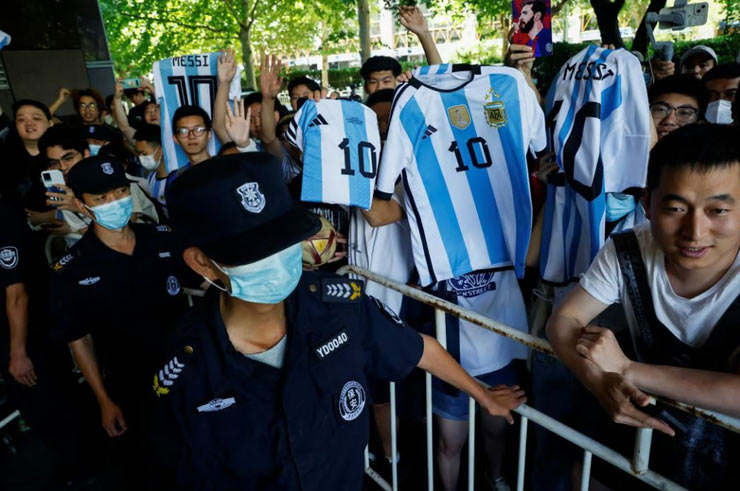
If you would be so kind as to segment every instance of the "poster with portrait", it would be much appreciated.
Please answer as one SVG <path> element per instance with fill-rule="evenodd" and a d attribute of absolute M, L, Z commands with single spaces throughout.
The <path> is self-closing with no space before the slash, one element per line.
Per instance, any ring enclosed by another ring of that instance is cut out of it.
<path fill-rule="evenodd" d="M 512 0 L 512 24 L 514 28 L 514 32 L 511 43 L 533 47 L 535 57 L 548 56 L 553 54 L 551 19 L 551 0 Z"/>

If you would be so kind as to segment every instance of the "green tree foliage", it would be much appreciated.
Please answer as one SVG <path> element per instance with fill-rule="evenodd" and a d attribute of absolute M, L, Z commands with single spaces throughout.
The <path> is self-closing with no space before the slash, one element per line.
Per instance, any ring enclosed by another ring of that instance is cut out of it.
<path fill-rule="evenodd" d="M 178 55 L 219 50 L 231 46 L 241 47 L 246 87 L 255 87 L 255 52 L 292 53 L 314 51 L 317 40 L 323 40 L 327 47 L 341 35 L 340 22 L 347 18 L 347 9 L 342 0 L 328 0 L 305 2 L 300 0 L 99 0 L 117 72 L 121 75 L 138 75 L 148 73 L 154 61 Z"/>

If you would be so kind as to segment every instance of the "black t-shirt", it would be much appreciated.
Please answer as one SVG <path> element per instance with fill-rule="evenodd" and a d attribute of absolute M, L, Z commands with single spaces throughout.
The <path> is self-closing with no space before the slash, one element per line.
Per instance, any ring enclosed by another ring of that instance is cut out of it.
<path fill-rule="evenodd" d="M 0 147 L 0 193 L 5 199 L 9 199 L 21 204 L 25 207 L 33 210 L 42 211 L 50 209 L 46 204 L 45 190 L 40 179 L 40 173 L 48 167 L 48 160 L 40 154 L 33 156 L 28 153 L 14 129 L 10 129 L 8 136 Z"/>

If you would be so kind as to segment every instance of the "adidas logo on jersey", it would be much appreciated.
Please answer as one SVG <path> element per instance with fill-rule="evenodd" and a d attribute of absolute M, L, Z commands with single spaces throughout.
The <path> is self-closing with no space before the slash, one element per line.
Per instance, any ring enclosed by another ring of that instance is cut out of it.
<path fill-rule="evenodd" d="M 312 127 L 323 125 L 327 125 L 329 124 L 324 117 L 320 114 L 318 114 L 312 121 L 309 125 L 309 128 Z"/>
<path fill-rule="evenodd" d="M 431 125 L 428 125 L 424 133 L 424 135 L 422 138 L 422 140 L 427 138 L 437 131 L 438 131 L 436 128 Z"/>

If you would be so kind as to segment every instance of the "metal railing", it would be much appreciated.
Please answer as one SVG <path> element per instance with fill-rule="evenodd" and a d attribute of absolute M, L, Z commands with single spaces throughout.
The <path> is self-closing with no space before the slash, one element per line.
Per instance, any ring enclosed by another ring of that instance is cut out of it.
<path fill-rule="evenodd" d="M 513 410 L 521 416 L 518 467 L 516 491 L 522 491 L 524 486 L 528 423 L 533 422 L 569 441 L 584 451 L 580 490 L 587 490 L 590 482 L 591 464 L 594 455 L 657 489 L 676 490 L 686 489 L 649 469 L 650 450 L 652 441 L 652 429 L 638 428 L 632 459 L 628 459 L 619 453 L 531 407 L 524 404 Z M 554 350 L 546 340 L 528 334 L 436 297 L 417 288 L 395 282 L 365 269 L 354 266 L 344 266 L 336 272 L 341 275 L 352 273 L 398 292 L 434 308 L 436 336 L 441 345 L 446 348 L 445 314 L 451 314 L 500 335 L 505 336 L 538 351 L 555 356 Z M 651 403 L 664 403 L 700 417 L 736 433 L 740 433 L 740 419 L 693 406 L 666 398 L 652 396 Z M 395 384 L 390 385 L 391 402 L 392 482 L 388 483 L 370 467 L 368 453 L 366 449 L 366 474 L 385 490 L 394 491 L 398 490 L 397 473 L 395 413 Z M 426 373 L 426 402 L 427 470 L 428 490 L 432 491 L 434 486 L 431 393 L 431 374 Z M 469 404 L 468 468 L 468 490 L 474 490 L 475 422 L 475 401 L 470 397 Z"/>

